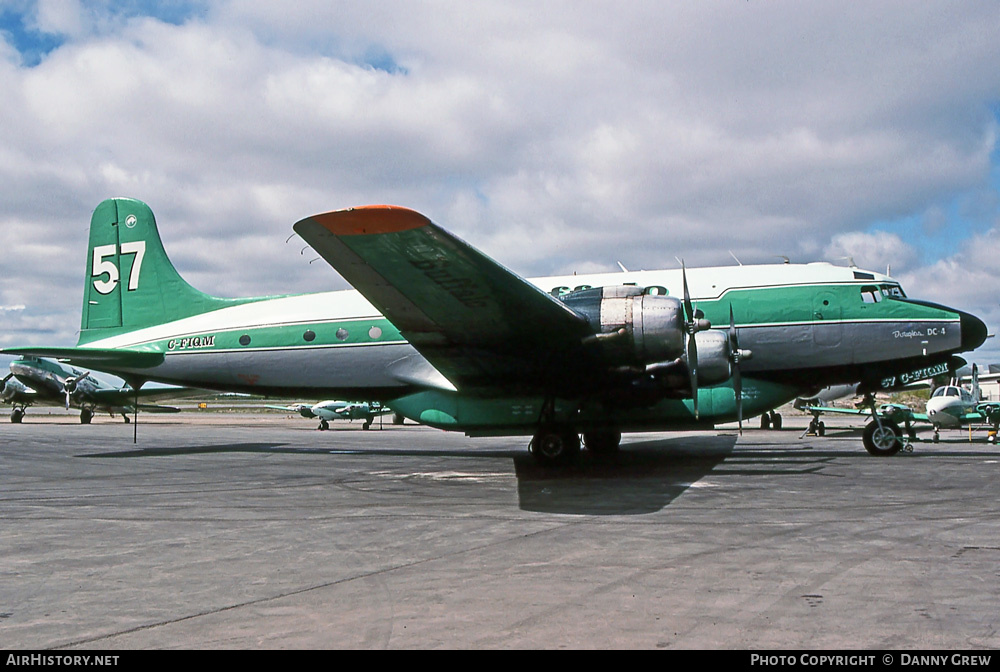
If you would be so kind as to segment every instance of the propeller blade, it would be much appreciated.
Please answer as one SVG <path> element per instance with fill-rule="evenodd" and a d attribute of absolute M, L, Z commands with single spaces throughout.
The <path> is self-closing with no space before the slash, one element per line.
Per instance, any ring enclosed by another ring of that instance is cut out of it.
<path fill-rule="evenodd" d="M 683 300 L 686 320 L 689 324 L 694 322 L 694 312 L 692 303 L 690 297 L 689 289 L 686 274 L 686 268 L 682 259 L 682 273 L 683 295 Z"/>
<path fill-rule="evenodd" d="M 735 325 L 734 314 L 732 304 L 730 304 L 730 317 L 729 340 L 730 349 L 733 367 L 732 371 L 739 432 L 742 436 L 742 422 L 743 418 L 742 409 L 742 385 L 739 361 L 740 354 L 738 336 Z"/>
<path fill-rule="evenodd" d="M 698 366 L 697 355 L 697 348 L 695 335 L 700 328 L 692 305 L 686 273 L 686 267 L 682 259 L 682 270 L 683 302 L 685 314 L 685 328 L 688 333 L 685 350 L 691 386 L 691 390 L 695 420 L 699 419 L 697 371 Z"/>
<path fill-rule="evenodd" d="M 67 411 L 70 407 L 70 401 L 71 393 L 68 387 L 64 387 L 65 397 L 65 407 Z"/>

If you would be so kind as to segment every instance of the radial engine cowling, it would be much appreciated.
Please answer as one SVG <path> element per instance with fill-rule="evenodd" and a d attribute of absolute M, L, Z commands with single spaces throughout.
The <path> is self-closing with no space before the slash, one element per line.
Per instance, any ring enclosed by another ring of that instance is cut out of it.
<path fill-rule="evenodd" d="M 681 300 L 668 296 L 649 294 L 641 287 L 625 285 L 582 290 L 560 297 L 568 306 L 587 317 L 596 332 L 592 339 L 601 346 L 610 363 L 634 369 L 637 373 L 673 379 L 681 373 L 686 378 L 689 371 L 687 359 L 688 334 Z M 709 329 L 708 323 L 702 320 L 699 331 L 695 334 L 699 383 L 707 386 L 728 380 L 731 374 L 729 340 L 723 331 Z"/>

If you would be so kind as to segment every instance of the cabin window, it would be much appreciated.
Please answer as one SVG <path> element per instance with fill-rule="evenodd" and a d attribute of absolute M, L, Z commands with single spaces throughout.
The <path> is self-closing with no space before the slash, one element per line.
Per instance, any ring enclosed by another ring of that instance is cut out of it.
<path fill-rule="evenodd" d="M 245 334 L 240 336 L 239 341 L 240 345 L 245 346 L 249 345 L 251 341 L 251 339 L 249 335 Z"/>
<path fill-rule="evenodd" d="M 340 327 L 335 334 L 338 339 L 342 341 L 346 341 L 348 337 L 348 333 L 346 329 Z"/>
<path fill-rule="evenodd" d="M 303 335 L 303 339 L 308 342 L 312 342 L 316 337 L 315 331 L 310 330 L 306 330 Z"/>
<path fill-rule="evenodd" d="M 377 326 L 372 326 L 369 331 L 368 334 L 371 339 L 378 339 L 382 334 L 382 330 Z"/>

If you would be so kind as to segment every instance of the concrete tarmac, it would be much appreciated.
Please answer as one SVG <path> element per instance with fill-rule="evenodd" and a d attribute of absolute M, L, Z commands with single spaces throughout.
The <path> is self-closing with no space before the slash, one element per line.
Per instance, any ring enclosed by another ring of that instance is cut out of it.
<path fill-rule="evenodd" d="M 524 437 L 473 439 L 413 425 L 361 428 L 361 423 L 334 423 L 322 433 L 311 419 L 253 414 L 141 416 L 135 445 L 132 426 L 100 416 L 86 427 L 74 417 L 30 409 L 22 425 L 0 424 L 0 649 L 751 649 L 975 649 L 1000 647 L 1000 455 L 981 433 L 943 432 L 941 444 L 918 443 L 913 452 L 877 459 L 864 452 L 858 419 L 828 419 L 826 437 L 800 437 L 809 419 L 787 415 L 783 431 L 751 429 L 625 435 L 619 456 L 597 460 L 585 452 L 569 469 L 545 470 L 532 463 Z"/>

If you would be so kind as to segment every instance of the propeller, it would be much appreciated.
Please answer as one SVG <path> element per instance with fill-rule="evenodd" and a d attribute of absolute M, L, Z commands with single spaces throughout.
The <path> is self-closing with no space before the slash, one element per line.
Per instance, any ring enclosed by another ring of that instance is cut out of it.
<path fill-rule="evenodd" d="M 740 368 L 741 361 L 750 359 L 753 356 L 751 350 L 743 350 L 739 349 L 738 334 L 735 325 L 733 308 L 730 304 L 730 318 L 729 337 L 730 355 L 733 368 L 732 372 L 737 413 L 740 434 L 742 434 L 742 422 L 743 418 L 742 407 L 742 384 Z"/>
<path fill-rule="evenodd" d="M 69 409 L 72 395 L 76 390 L 79 383 L 90 375 L 89 370 L 80 375 L 67 378 L 63 383 L 63 390 L 65 394 L 65 406 L 67 410 Z"/>
<path fill-rule="evenodd" d="M 13 377 L 14 373 L 10 373 L 4 377 L 0 383 L 0 395 L 3 395 L 4 399 L 6 399 L 7 391 L 6 387 L 7 381 Z"/>
<path fill-rule="evenodd" d="M 689 371 L 695 419 L 699 419 L 698 396 L 698 382 L 697 373 L 698 365 L 696 336 L 697 332 L 711 328 L 711 323 L 707 320 L 697 318 L 691 301 L 684 262 L 682 261 L 683 304 L 685 315 L 685 330 L 688 335 L 685 345 L 685 353 Z"/>

